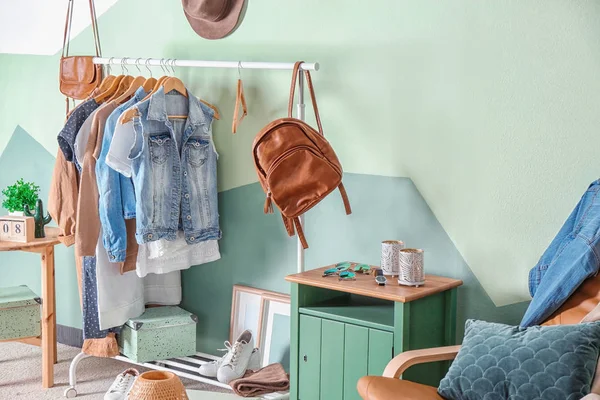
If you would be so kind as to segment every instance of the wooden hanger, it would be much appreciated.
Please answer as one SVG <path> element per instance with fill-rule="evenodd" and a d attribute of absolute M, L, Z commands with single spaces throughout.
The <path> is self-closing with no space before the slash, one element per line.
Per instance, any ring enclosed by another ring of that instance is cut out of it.
<path fill-rule="evenodd" d="M 232 133 L 235 134 L 239 125 L 242 121 L 248 114 L 247 109 L 246 101 L 244 93 L 243 84 L 241 79 L 238 79 L 237 88 L 236 100 L 234 113 L 232 127 Z M 238 118 L 240 104 L 242 108 L 242 115 Z"/>
<path fill-rule="evenodd" d="M 119 124 L 124 124 L 132 120 L 137 115 L 137 108 L 131 107 L 122 113 L 121 117 L 119 119 Z M 154 93 L 161 87 L 161 83 L 169 77 L 167 76 L 162 76 L 156 81 L 154 86 L 150 92 L 141 101 L 146 101 Z M 149 79 L 154 79 L 153 77 Z"/>
<path fill-rule="evenodd" d="M 201 103 L 202 103 L 211 108 L 214 112 L 213 118 L 217 120 L 220 120 L 220 114 L 216 106 L 213 105 L 202 99 L 199 99 Z"/>
<path fill-rule="evenodd" d="M 129 87 L 118 97 L 113 100 L 114 101 L 118 104 L 122 104 L 123 103 L 127 100 L 146 82 L 146 78 L 142 76 L 137 76 L 139 77 L 134 78 Z"/>
<path fill-rule="evenodd" d="M 113 94 L 112 96 L 105 100 L 105 102 L 111 101 L 117 98 L 123 94 L 129 88 L 131 84 L 134 79 L 132 76 L 125 76 L 121 81 L 117 89 Z"/>
<path fill-rule="evenodd" d="M 101 103 L 113 95 L 118 88 L 120 83 L 125 77 L 125 75 L 118 75 L 120 76 L 116 76 L 114 80 L 110 83 L 106 90 L 100 93 L 94 97 L 94 100 L 99 103 Z"/>
<path fill-rule="evenodd" d="M 144 84 L 142 86 L 145 92 L 150 92 L 154 87 L 157 83 L 157 79 L 152 77 L 150 77 L 150 78 L 146 80 Z"/>
<path fill-rule="evenodd" d="M 108 75 L 110 76 L 106 76 L 102 81 L 98 89 L 100 91 L 98 92 L 103 92 L 107 90 L 107 89 L 110 85 L 116 78 L 116 76 L 112 75 Z"/>

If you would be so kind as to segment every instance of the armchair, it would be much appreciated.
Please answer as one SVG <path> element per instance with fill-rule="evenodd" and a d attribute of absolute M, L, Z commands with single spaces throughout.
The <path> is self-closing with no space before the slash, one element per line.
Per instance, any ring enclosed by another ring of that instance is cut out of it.
<path fill-rule="evenodd" d="M 408 351 L 400 354 L 391 360 L 386 367 L 382 376 L 366 376 L 361 378 L 358 382 L 357 386 L 360 396 L 365 400 L 388 400 L 392 399 L 413 400 L 444 400 L 437 393 L 437 388 L 409 381 L 398 379 L 408 368 L 414 365 L 442 361 L 453 360 L 456 356 L 461 346 L 457 345 L 455 346 L 449 346 Z M 400 393 L 402 397 L 398 397 Z"/>
<path fill-rule="evenodd" d="M 364 400 L 445 400 L 436 393 L 438 388 L 401 379 L 398 378 L 409 368 L 414 365 L 441 361 L 454 360 L 461 346 L 457 345 L 434 348 L 407 351 L 398 355 L 389 362 L 384 371 L 383 376 L 364 376 L 358 381 L 357 388 L 360 395 Z M 600 304 L 600 273 L 594 277 L 587 279 L 556 312 L 545 321 L 543 325 L 572 324 L 578 323 L 587 315 L 592 316 L 591 312 Z M 600 362 L 597 367 L 596 376 L 591 388 L 592 393 L 584 397 L 588 400 L 600 400 Z"/>

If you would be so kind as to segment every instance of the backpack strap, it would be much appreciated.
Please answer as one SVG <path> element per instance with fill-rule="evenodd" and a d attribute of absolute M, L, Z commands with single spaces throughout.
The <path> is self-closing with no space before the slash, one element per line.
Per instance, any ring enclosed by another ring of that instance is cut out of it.
<path fill-rule="evenodd" d="M 338 187 L 339 190 L 344 204 L 345 210 L 347 215 L 350 215 L 352 212 L 347 193 L 343 184 L 342 182 Z"/>
<path fill-rule="evenodd" d="M 306 80 L 308 85 L 311 98 L 318 128 L 319 133 L 324 136 L 323 131 L 315 95 L 314 88 L 312 82 L 311 76 L 309 70 L 305 71 Z M 292 118 L 292 111 L 293 107 L 296 84 L 297 77 L 300 71 L 299 69 L 303 61 L 299 61 L 294 64 L 294 66 L 291 85 L 290 90 L 290 95 L 288 105 L 288 117 Z"/>
<path fill-rule="evenodd" d="M 299 217 L 295 217 L 293 220 L 299 239 L 302 245 L 303 249 L 307 249 L 309 247 L 306 240 L 301 223 L 300 222 Z"/>
<path fill-rule="evenodd" d="M 281 214 L 284 224 L 285 227 L 287 232 L 290 237 L 295 235 L 295 233 L 292 219 L 286 217 L 282 214 Z"/>
<path fill-rule="evenodd" d="M 299 217 L 291 218 L 285 217 L 282 213 L 282 218 L 287 232 L 290 237 L 294 236 L 297 231 L 300 242 L 305 250 L 308 246 Z"/>

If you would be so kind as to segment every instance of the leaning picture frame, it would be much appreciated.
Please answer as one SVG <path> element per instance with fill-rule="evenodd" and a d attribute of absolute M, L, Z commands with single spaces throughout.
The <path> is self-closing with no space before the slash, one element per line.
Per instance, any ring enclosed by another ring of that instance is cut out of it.
<path fill-rule="evenodd" d="M 287 369 L 289 365 L 290 327 L 290 296 L 276 292 L 240 285 L 234 285 L 233 289 L 229 339 L 232 344 L 244 330 L 249 329 L 253 332 L 255 346 L 261 350 L 261 366 L 265 366 L 273 362 L 281 362 Z M 275 328 L 278 333 L 276 337 L 272 336 Z"/>
<path fill-rule="evenodd" d="M 260 341 L 261 359 L 261 367 L 276 363 L 281 363 L 287 369 L 289 365 L 290 349 L 290 327 L 291 309 L 289 296 L 284 297 L 278 296 L 264 296 L 263 317 L 261 323 Z"/>

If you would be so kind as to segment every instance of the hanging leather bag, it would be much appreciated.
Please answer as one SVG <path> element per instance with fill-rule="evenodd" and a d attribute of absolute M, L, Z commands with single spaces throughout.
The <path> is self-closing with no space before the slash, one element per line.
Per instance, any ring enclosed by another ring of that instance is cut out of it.
<path fill-rule="evenodd" d="M 60 61 L 60 72 L 59 76 L 60 88 L 61 93 L 67 96 L 67 111 L 68 109 L 68 98 L 80 100 L 87 98 L 102 81 L 102 65 L 97 65 L 93 64 L 93 56 L 68 56 L 69 48 L 70 35 L 73 13 L 73 6 L 74 0 L 68 0 L 68 5 L 63 42 L 62 55 Z M 92 0 L 89 0 L 90 13 L 95 45 L 96 56 L 100 57 L 101 53 L 96 20 L 95 8 Z"/>
<path fill-rule="evenodd" d="M 308 246 L 299 217 L 312 208 L 335 189 L 339 189 L 347 214 L 351 214 L 351 209 L 345 189 L 342 183 L 342 166 L 329 142 L 324 137 L 310 72 L 304 71 L 315 113 L 318 132 L 304 121 L 291 117 L 297 76 L 301 62 L 297 62 L 294 67 L 288 106 L 288 116 L 271 122 L 258 133 L 253 143 L 253 157 L 259 181 L 267 196 L 264 208 L 265 213 L 273 212 L 273 202 L 280 210 L 289 236 L 293 236 L 296 230 L 304 249 Z"/>

